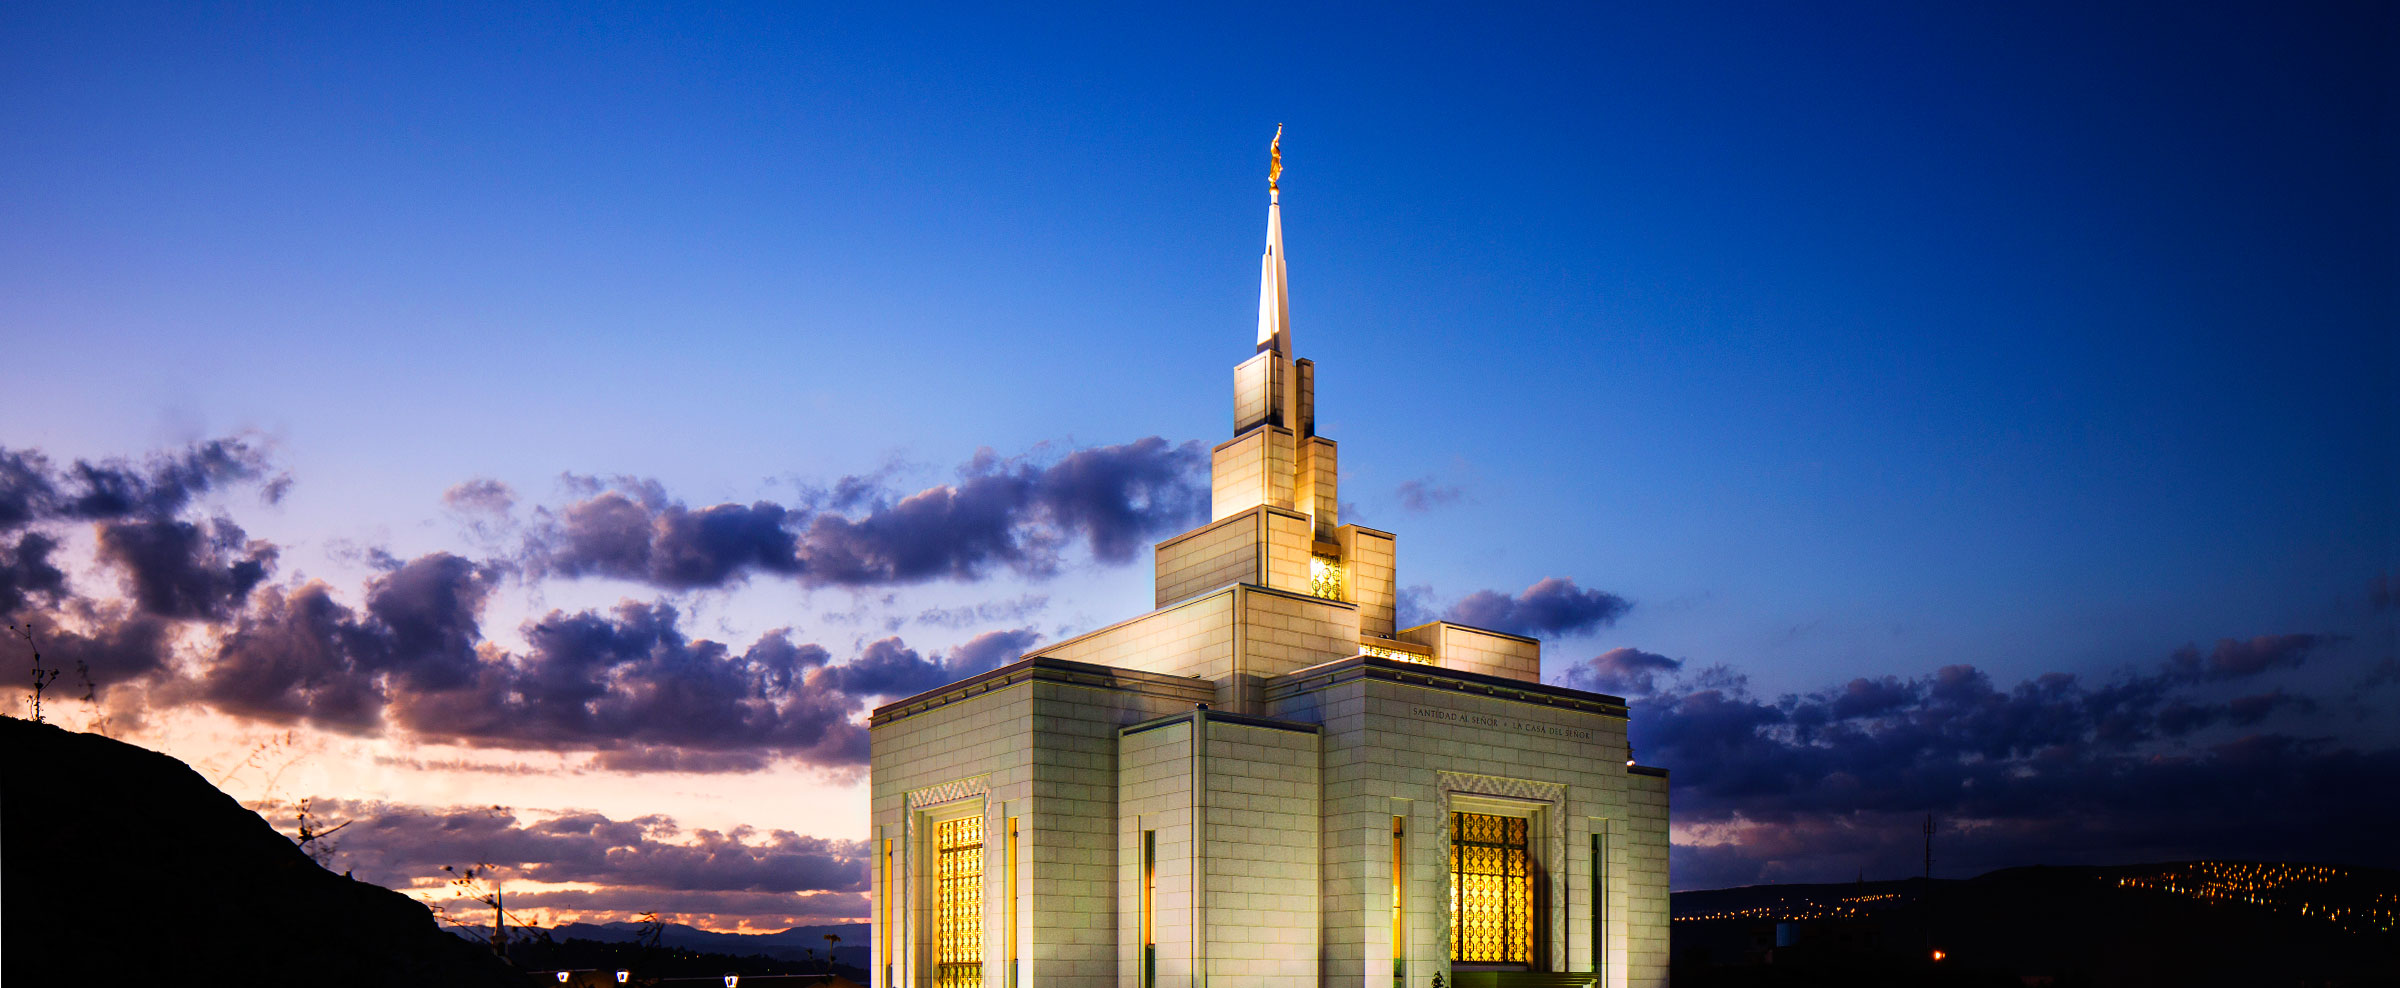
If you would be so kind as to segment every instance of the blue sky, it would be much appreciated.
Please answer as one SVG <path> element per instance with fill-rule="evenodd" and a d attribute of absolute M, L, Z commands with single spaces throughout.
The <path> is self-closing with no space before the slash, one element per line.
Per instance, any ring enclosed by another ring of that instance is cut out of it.
<path fill-rule="evenodd" d="M 0 446 L 99 461 L 244 433 L 294 482 L 280 504 L 218 492 L 210 504 L 283 548 L 276 586 L 319 576 L 352 597 L 375 572 L 367 551 L 487 553 L 442 494 L 479 476 L 557 510 L 579 496 L 559 475 L 648 477 L 688 504 L 790 502 L 843 476 L 881 476 L 899 494 L 948 481 L 979 447 L 1047 462 L 1078 448 L 1225 438 L 1230 368 L 1250 346 L 1266 136 L 1282 125 L 1296 346 L 1319 363 L 1325 432 L 1340 441 L 1354 519 L 1400 533 L 1402 576 L 1431 607 L 1562 576 L 1633 602 L 1619 619 L 1552 638 L 1553 675 L 1619 647 L 1739 671 L 1762 698 L 1970 663 L 2002 687 L 2057 671 L 2095 680 L 2226 639 L 2316 635 L 2277 685 L 2388 713 L 2395 612 L 2373 590 L 2400 572 L 2400 367 L 2392 13 L 2365 5 L 1843 5 L 1835 9 L 1610 5 L 1461 9 L 980 10 L 913 7 L 29 6 L 0 15 L 0 329 L 13 369 L 0 402 Z M 782 625 L 843 655 L 924 608 L 1043 597 L 1031 625 L 1052 638 L 1146 608 L 1148 567 L 1075 558 L 1064 569 L 856 590 L 756 579 L 669 597 L 730 643 Z M 593 580 L 513 583 L 481 622 L 497 644 L 526 615 L 662 596 L 658 587 Z M 2383 751 L 2385 717 L 2259 726 Z M 921 648 L 957 648 L 981 628 L 912 629 Z M 1409 480 L 1456 496 L 1414 511 L 1396 493 Z M 847 839 L 853 820 L 772 824 Z M 183 749 L 239 744 L 239 718 Z M 437 798 L 398 781 L 387 799 Z"/>

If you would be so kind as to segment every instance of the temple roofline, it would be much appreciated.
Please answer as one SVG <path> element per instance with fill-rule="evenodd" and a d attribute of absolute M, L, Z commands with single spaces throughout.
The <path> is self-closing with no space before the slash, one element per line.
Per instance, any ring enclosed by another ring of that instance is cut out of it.
<path fill-rule="evenodd" d="M 1193 723 L 1211 721 L 1299 733 L 1320 734 L 1324 731 L 1321 725 L 1207 709 L 1190 710 L 1127 725 L 1118 729 L 1119 736 L 1128 736 L 1181 723 Z"/>
<path fill-rule="evenodd" d="M 980 674 L 878 706 L 869 715 L 870 730 L 924 711 L 1027 682 L 1040 681 L 1087 687 L 1124 690 L 1197 703 L 1207 703 L 1215 697 L 1215 684 L 1209 680 L 1067 660 L 1035 654 Z"/>
<path fill-rule="evenodd" d="M 1399 661 L 1363 654 L 1318 664 L 1276 676 L 1265 683 L 1265 697 L 1269 702 L 1291 693 L 1321 689 L 1360 678 L 1365 678 L 1474 694 L 1625 718 L 1630 713 L 1624 697 L 1519 680 L 1439 666 Z"/>

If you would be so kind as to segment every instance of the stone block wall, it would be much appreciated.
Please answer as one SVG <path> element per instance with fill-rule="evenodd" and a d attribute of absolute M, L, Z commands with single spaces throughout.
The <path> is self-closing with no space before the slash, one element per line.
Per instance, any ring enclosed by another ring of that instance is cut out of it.
<path fill-rule="evenodd" d="M 1237 365 L 1235 372 L 1234 432 L 1240 433 L 1260 424 L 1279 419 L 1275 414 L 1281 401 L 1283 362 L 1277 354 L 1263 351 Z"/>
<path fill-rule="evenodd" d="M 1290 512 L 1269 510 L 1262 513 L 1265 529 L 1266 566 L 1265 579 L 1257 582 L 1268 588 L 1306 595 L 1312 592 L 1311 556 L 1314 539 L 1309 521 L 1305 516 Z"/>
<path fill-rule="evenodd" d="M 1317 734 L 1308 731 L 1241 723 L 1206 717 L 1200 848 L 1204 856 L 1203 916 L 1209 981 L 1219 985 L 1253 985 L 1262 988 L 1317 988 L 1320 915 L 1317 848 L 1319 826 Z"/>
<path fill-rule="evenodd" d="M 1227 587 L 1222 592 L 1194 599 L 1043 648 L 1038 655 L 1170 675 L 1222 680 L 1235 674 L 1235 588 Z"/>
<path fill-rule="evenodd" d="M 1624 910 L 1630 927 L 1625 949 L 1631 985 L 1665 985 L 1670 961 L 1670 907 L 1668 779 L 1664 771 L 1639 769 L 1628 777 L 1631 784 L 1628 801 L 1629 831 L 1626 840 L 1627 892 Z"/>
<path fill-rule="evenodd" d="M 1333 440 L 1312 436 L 1299 442 L 1294 509 L 1311 516 L 1314 525 L 1311 539 L 1333 541 L 1338 523 L 1339 502 L 1338 489 L 1338 446 Z"/>
<path fill-rule="evenodd" d="M 1359 608 L 1361 634 L 1380 637 L 1394 637 L 1396 629 L 1396 538 L 1389 533 L 1353 525 L 1343 525 L 1336 529 L 1335 538 L 1341 547 L 1349 600 Z"/>
<path fill-rule="evenodd" d="M 1142 962 L 1143 833 L 1150 832 L 1155 873 L 1152 877 L 1152 930 L 1156 943 L 1156 985 L 1192 985 L 1200 958 L 1195 886 L 1193 732 L 1190 718 L 1182 720 L 1123 732 L 1120 741 L 1120 802 L 1117 812 L 1118 881 L 1115 909 L 1118 927 L 1126 932 L 1117 951 L 1118 985 L 1141 988 Z"/>
<path fill-rule="evenodd" d="M 1213 522 L 1155 545 L 1155 607 L 1163 608 L 1193 595 L 1235 583 L 1263 584 L 1265 567 L 1262 509 L 1254 509 Z"/>
<path fill-rule="evenodd" d="M 932 847 L 931 821 L 964 810 L 984 815 L 984 954 L 987 985 L 1004 986 L 1009 963 L 1007 928 L 1014 919 L 1020 984 L 1059 988 L 1113 988 L 1117 983 L 1117 849 L 1112 837 L 1118 802 L 1118 728 L 1186 709 L 1213 693 L 1207 684 L 1156 677 L 1117 689 L 1068 672 L 1027 672 L 1004 685 L 973 693 L 973 680 L 959 686 L 957 698 L 896 715 L 887 707 L 871 730 L 871 839 L 895 841 L 894 889 L 886 889 L 880 861 L 870 874 L 875 906 L 870 988 L 924 988 L 932 984 L 933 900 L 927 868 Z M 1007 822 L 1014 816 L 1020 829 L 1017 860 L 1006 860 Z M 1010 872 L 1017 876 L 1014 909 L 1006 897 Z"/>
<path fill-rule="evenodd" d="M 1535 683 L 1540 682 L 1540 643 L 1535 639 L 1443 621 L 1437 621 L 1400 631 L 1396 638 L 1428 647 L 1440 667 Z"/>
<path fill-rule="evenodd" d="M 1591 874 L 1593 821 L 1626 820 L 1625 862 L 1610 862 L 1608 894 L 1625 902 L 1609 919 L 1602 935 L 1616 942 L 1606 972 L 1611 988 L 1646 988 L 1665 984 L 1664 952 L 1649 953 L 1648 939 L 1665 944 L 1664 817 L 1643 818 L 1624 764 L 1624 717 L 1361 677 L 1314 689 L 1301 689 L 1293 676 L 1269 685 L 1267 708 L 1270 716 L 1323 723 L 1324 984 L 1346 988 L 1385 988 L 1392 973 L 1390 825 L 1393 815 L 1405 817 L 1405 942 L 1400 951 L 1412 985 L 1448 969 L 1448 815 L 1455 800 L 1518 807 L 1533 816 L 1549 908 L 1547 969 L 1588 971 L 1593 961 Z"/>

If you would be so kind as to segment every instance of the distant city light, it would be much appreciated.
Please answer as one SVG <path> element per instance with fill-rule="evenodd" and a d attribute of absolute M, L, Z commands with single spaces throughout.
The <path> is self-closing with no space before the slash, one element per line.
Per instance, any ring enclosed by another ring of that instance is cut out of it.
<path fill-rule="evenodd" d="M 1935 962 L 1941 962 L 1947 957 L 1946 952 L 1940 949 L 1935 949 L 1931 951 L 1931 960 Z"/>
<path fill-rule="evenodd" d="M 2258 910 L 2323 922 L 2354 934 L 2387 935 L 2400 925 L 2400 894 L 2388 892 L 2368 877 L 2338 866 L 2280 863 L 2199 861 L 2153 867 L 2135 875 L 2118 868 L 2096 877 L 2119 888 L 2172 895 L 2216 907 Z M 1773 902 L 1749 907 L 1674 915 L 1676 924 L 1743 920 L 1779 922 L 1863 920 L 1879 910 L 1905 908 L 1914 901 L 1914 895 L 1893 892 L 1820 899 L 1811 895 L 1780 896 Z"/>

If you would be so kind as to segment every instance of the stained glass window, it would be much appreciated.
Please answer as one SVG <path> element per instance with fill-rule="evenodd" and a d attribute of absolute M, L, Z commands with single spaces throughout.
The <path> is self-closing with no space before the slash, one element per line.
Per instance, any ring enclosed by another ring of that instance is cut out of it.
<path fill-rule="evenodd" d="M 1452 961 L 1475 963 L 1531 964 L 1533 949 L 1533 882 L 1527 841 L 1528 821 L 1524 818 L 1461 812 L 1452 814 L 1451 881 Z"/>
<path fill-rule="evenodd" d="M 941 822 L 936 825 L 937 876 L 936 895 L 938 909 L 936 975 L 939 988 L 981 988 L 983 977 L 982 951 L 983 923 L 982 911 L 983 821 L 979 814 Z"/>
<path fill-rule="evenodd" d="M 1342 566 L 1337 558 L 1321 555 L 1311 555 L 1311 594 L 1318 597 L 1335 600 L 1344 600 Z"/>

